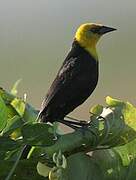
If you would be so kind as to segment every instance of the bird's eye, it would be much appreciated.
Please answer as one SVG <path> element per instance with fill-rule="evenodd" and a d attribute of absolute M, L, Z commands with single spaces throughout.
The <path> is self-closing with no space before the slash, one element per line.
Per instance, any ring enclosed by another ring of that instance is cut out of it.
<path fill-rule="evenodd" d="M 91 28 L 90 31 L 94 33 L 99 33 L 99 29 L 101 28 L 95 27 L 93 28 Z"/>

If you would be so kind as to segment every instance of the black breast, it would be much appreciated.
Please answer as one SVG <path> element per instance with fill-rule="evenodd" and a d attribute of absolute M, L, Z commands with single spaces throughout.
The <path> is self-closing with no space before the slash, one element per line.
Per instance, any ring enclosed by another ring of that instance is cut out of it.
<path fill-rule="evenodd" d="M 72 111 L 78 106 L 84 102 L 91 94 L 95 88 L 97 84 L 98 80 L 98 61 L 93 58 L 87 51 L 78 44 L 78 42 L 74 41 L 71 50 L 67 56 L 60 69 L 47 94 L 46 98 L 44 99 L 40 113 L 40 118 L 41 116 L 42 121 L 49 121 L 51 122 L 56 121 L 60 119 L 63 119 L 66 115 Z"/>

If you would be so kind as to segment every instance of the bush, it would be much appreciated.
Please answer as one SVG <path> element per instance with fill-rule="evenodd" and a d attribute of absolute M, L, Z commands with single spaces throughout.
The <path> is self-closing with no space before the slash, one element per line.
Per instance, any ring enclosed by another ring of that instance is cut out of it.
<path fill-rule="evenodd" d="M 105 107 L 98 105 L 90 109 L 90 120 L 85 128 L 80 128 L 73 132 L 65 134 L 60 129 L 57 123 L 51 124 L 39 123 L 37 120 L 38 111 L 28 104 L 25 97 L 22 99 L 17 97 L 17 82 L 10 93 L 1 88 L 0 91 L 0 130 L 1 134 L 0 139 L 0 179 L 16 179 L 25 180 L 29 179 L 36 180 L 44 179 L 55 180 L 112 180 L 124 179 L 131 180 L 135 179 L 136 175 L 136 139 L 136 109 L 132 104 L 108 97 L 106 99 L 107 106 Z"/>

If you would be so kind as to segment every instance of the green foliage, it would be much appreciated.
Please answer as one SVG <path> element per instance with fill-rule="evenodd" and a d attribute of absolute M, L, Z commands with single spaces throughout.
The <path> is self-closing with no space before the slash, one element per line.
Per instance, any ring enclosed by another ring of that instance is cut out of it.
<path fill-rule="evenodd" d="M 0 96 L 0 131 L 2 131 L 6 125 L 7 121 L 7 111 L 6 106 L 2 98 Z"/>
<path fill-rule="evenodd" d="M 132 180 L 136 178 L 136 170 L 135 172 L 136 164 L 136 109 L 132 104 L 109 97 L 106 98 L 106 108 L 101 105 L 97 105 L 90 110 L 90 120 L 86 126 L 71 133 L 63 134 L 58 124 L 50 125 L 52 124 L 39 123 L 37 120 L 38 111 L 34 109 L 31 105 L 26 102 L 26 99 L 17 98 L 17 89 L 18 81 L 9 93 L 1 88 L 0 91 L 0 134 L 1 132 L 0 141 L 0 179 L 16 179 L 25 180 L 29 179 L 36 180 L 34 179 L 65 180 L 95 180 L 99 179 L 108 180 L 115 180 L 122 179 Z M 27 152 L 26 156 L 23 155 Z"/>
<path fill-rule="evenodd" d="M 11 94 L 15 95 L 16 97 L 18 90 L 17 92 L 17 88 L 19 84 L 21 81 L 21 79 L 20 79 L 16 81 L 11 90 Z"/>
<path fill-rule="evenodd" d="M 54 140 L 54 135 L 52 131 L 50 131 L 54 128 L 50 127 L 50 125 L 46 124 L 46 125 L 43 123 L 38 123 L 34 122 L 36 123 L 31 123 L 23 124 L 25 125 L 21 128 L 21 132 L 23 139 L 24 143 L 32 146 L 40 146 L 44 147 L 52 145 L 54 143 L 53 138 Z"/>

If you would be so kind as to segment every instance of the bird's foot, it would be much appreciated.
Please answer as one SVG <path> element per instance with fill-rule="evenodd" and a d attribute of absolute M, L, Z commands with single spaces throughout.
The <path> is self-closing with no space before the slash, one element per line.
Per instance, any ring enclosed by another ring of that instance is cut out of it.
<path fill-rule="evenodd" d="M 90 124 L 90 122 L 84 121 L 77 121 L 79 122 L 75 121 L 68 120 L 62 119 L 64 120 L 59 120 L 60 123 L 64 124 L 69 127 L 75 130 L 78 130 L 82 128 L 84 129 L 88 127 Z"/>

